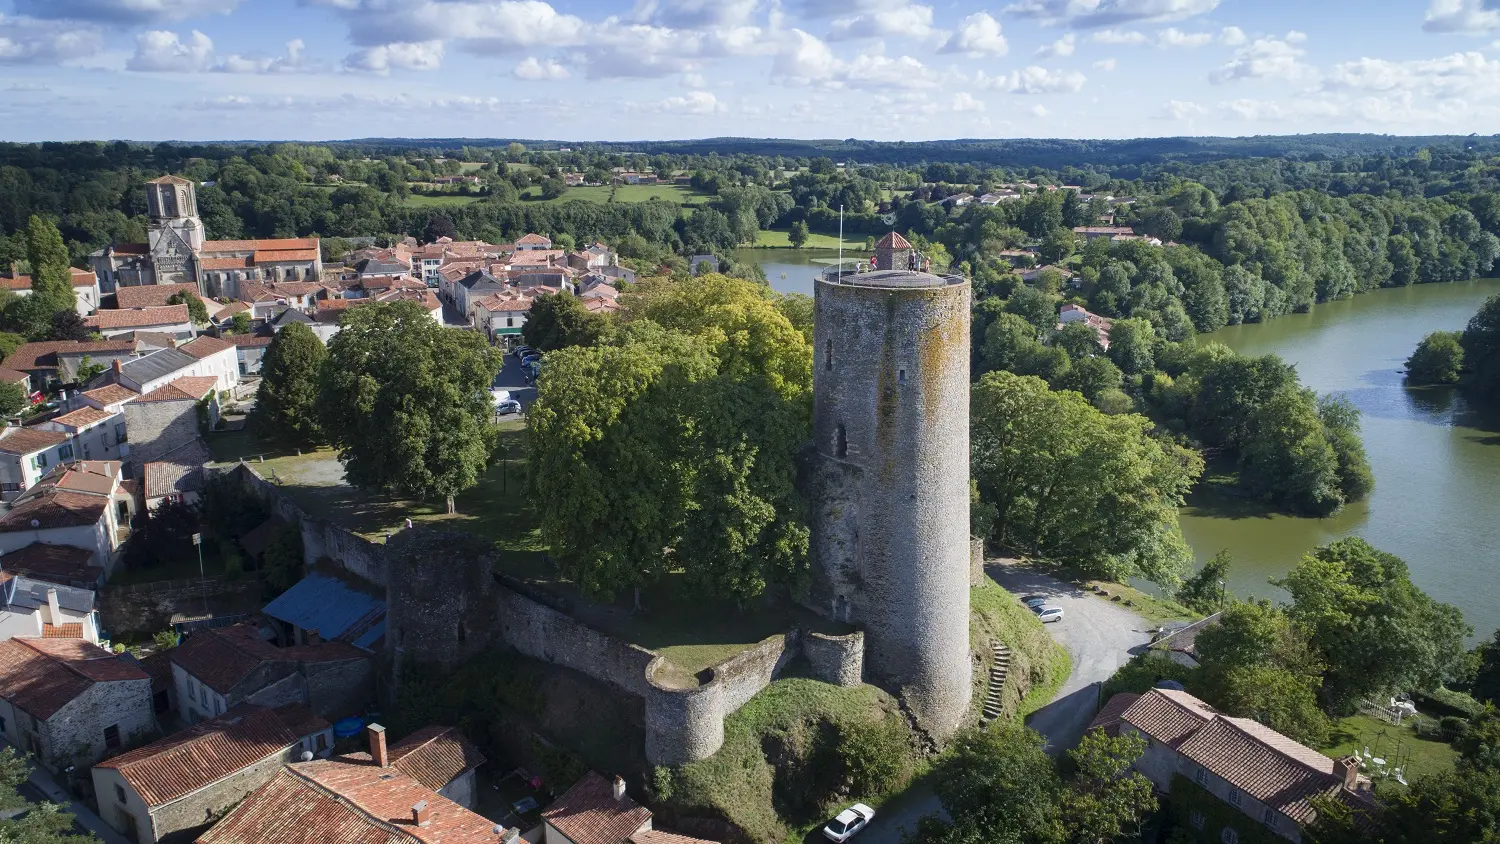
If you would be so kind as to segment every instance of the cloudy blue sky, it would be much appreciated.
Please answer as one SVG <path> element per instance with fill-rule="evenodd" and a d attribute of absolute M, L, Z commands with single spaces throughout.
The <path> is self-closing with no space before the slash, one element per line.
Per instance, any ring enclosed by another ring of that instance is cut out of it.
<path fill-rule="evenodd" d="M 1239 135 L 1359 130 L 1395 134 L 1500 132 L 1500 0 L 872 0 L 0 0 L 0 139 L 329 139 L 370 136 L 543 138 L 597 140 L 684 138 L 724 135 L 912 140 L 963 137 L 1127 137 L 1199 134 Z"/>

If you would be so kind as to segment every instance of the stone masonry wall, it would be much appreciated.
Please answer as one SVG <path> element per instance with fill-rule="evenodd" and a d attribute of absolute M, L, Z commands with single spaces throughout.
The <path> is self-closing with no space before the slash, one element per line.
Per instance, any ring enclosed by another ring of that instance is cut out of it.
<path fill-rule="evenodd" d="M 175 614 L 200 615 L 206 607 L 216 615 L 256 612 L 261 606 L 259 582 L 252 578 L 241 581 L 173 581 L 170 586 L 156 588 L 149 584 L 122 587 L 106 586 L 101 592 L 99 601 L 101 626 L 112 635 L 130 632 L 153 633 L 167 628 Z"/>
<path fill-rule="evenodd" d="M 292 751 L 300 751 L 300 744 L 290 750 L 268 757 L 213 784 L 155 809 L 152 816 L 158 840 L 164 844 L 179 842 L 190 842 L 210 824 L 240 802 L 247 795 L 276 775 L 285 763 L 297 760 Z M 106 793 L 99 798 L 105 803 L 113 797 Z"/>
<path fill-rule="evenodd" d="M 139 478 L 142 465 L 200 436 L 196 402 L 187 399 L 178 401 L 129 402 L 123 407 L 131 451 L 126 461 L 131 468 L 131 477 Z"/>
<path fill-rule="evenodd" d="M 840 637 L 811 631 L 804 635 L 801 642 L 802 650 L 808 661 L 814 678 L 835 685 L 847 687 L 858 686 L 863 682 L 864 637 L 862 632 L 857 631 Z"/>
<path fill-rule="evenodd" d="M 86 780 L 88 767 L 102 759 L 108 751 L 103 731 L 110 726 L 118 727 L 122 749 L 139 745 L 159 729 L 154 716 L 150 679 L 135 680 L 97 682 L 54 714 L 45 723 L 43 738 L 49 752 L 43 762 L 55 771 L 70 764 L 77 765 Z"/>
<path fill-rule="evenodd" d="M 258 473 L 252 464 L 244 463 L 232 469 L 247 490 L 268 504 L 274 514 L 301 529 L 304 549 L 304 563 L 310 567 L 321 558 L 327 557 L 347 571 L 374 585 L 380 586 L 386 584 L 385 547 L 364 539 L 345 528 L 309 515 L 288 496 Z"/>
<path fill-rule="evenodd" d="M 359 713 L 375 695 L 373 659 L 354 659 L 334 662 L 304 664 L 302 669 L 305 679 L 308 705 L 316 713 L 330 722 Z"/>

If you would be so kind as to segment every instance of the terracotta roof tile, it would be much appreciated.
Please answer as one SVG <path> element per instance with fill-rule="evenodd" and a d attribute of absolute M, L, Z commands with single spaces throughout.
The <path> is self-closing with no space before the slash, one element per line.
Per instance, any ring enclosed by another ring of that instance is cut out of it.
<path fill-rule="evenodd" d="M 875 249 L 912 249 L 911 244 L 901 235 L 892 231 L 876 242 Z"/>
<path fill-rule="evenodd" d="M 162 401 L 201 400 L 217 385 L 217 378 L 210 376 L 185 376 L 176 379 L 136 399 L 136 403 L 148 403 Z"/>
<path fill-rule="evenodd" d="M 543 812 L 544 819 L 575 844 L 622 844 L 650 820 L 652 812 L 636 803 L 627 795 L 618 800 L 614 799 L 612 782 L 596 772 L 590 771 Z"/>
<path fill-rule="evenodd" d="M 299 703 L 292 703 L 277 707 L 273 710 L 276 716 L 290 733 L 299 738 L 315 734 L 330 729 L 331 725 L 325 720 L 312 711 L 307 705 Z"/>
<path fill-rule="evenodd" d="M 533 233 L 528 233 L 514 242 L 518 245 L 549 245 L 552 241 L 546 237 Z"/>
<path fill-rule="evenodd" d="M 200 360 L 211 356 L 217 353 L 233 348 L 233 344 L 219 338 L 203 335 L 179 347 L 183 351 Z"/>
<path fill-rule="evenodd" d="M 416 839 L 397 828 L 393 828 L 375 820 L 330 792 L 298 776 L 286 767 L 266 784 L 252 793 L 219 822 L 196 839 L 197 844 L 409 844 Z"/>
<path fill-rule="evenodd" d="M 140 394 L 130 388 L 115 384 L 110 384 L 99 388 L 83 392 L 82 395 L 105 405 L 111 405 L 126 402 L 137 398 Z"/>
<path fill-rule="evenodd" d="M 0 452 L 18 455 L 28 455 L 66 442 L 71 438 L 67 433 L 34 428 L 13 426 L 0 431 Z"/>
<path fill-rule="evenodd" d="M 42 626 L 42 638 L 83 639 L 83 625 L 79 623 L 66 623 L 58 625 L 44 622 Z"/>
<path fill-rule="evenodd" d="M 4 554 L 0 561 L 0 567 L 5 571 L 64 585 L 95 584 L 103 573 L 103 568 L 92 564 L 93 550 L 64 545 L 35 542 Z"/>
<path fill-rule="evenodd" d="M 115 295 L 117 309 L 130 309 L 167 306 L 169 298 L 180 293 L 190 293 L 195 296 L 200 296 L 197 284 L 184 283 L 180 284 L 163 284 L 128 286 L 116 288 Z"/>
<path fill-rule="evenodd" d="M 494 823 L 463 808 L 396 769 L 341 757 L 336 759 L 307 762 L 289 766 L 290 771 L 338 795 L 369 817 L 396 828 L 425 844 L 492 844 L 499 838 L 492 832 Z M 424 800 L 431 817 L 424 826 L 417 826 L 412 819 L 412 807 Z"/>
<path fill-rule="evenodd" d="M 256 264 L 283 262 L 312 262 L 318 260 L 318 251 L 314 249 L 257 249 L 253 255 L 253 259 Z"/>
<path fill-rule="evenodd" d="M 52 491 L 24 501 L 11 509 L 0 520 L 0 532 L 43 530 L 94 525 L 102 519 L 110 499 L 101 496 L 70 492 Z"/>
<path fill-rule="evenodd" d="M 279 661 L 316 663 L 368 658 L 368 654 L 344 642 L 326 642 L 315 645 L 278 647 L 260 638 L 257 627 L 245 624 L 236 624 L 226 628 L 199 630 L 170 652 L 173 662 L 217 692 L 227 693 L 262 663 Z"/>
<path fill-rule="evenodd" d="M 150 680 L 143 670 L 98 646 L 79 639 L 29 639 L 13 638 L 0 643 L 0 696 L 38 719 L 46 720 L 97 682 Z"/>
<path fill-rule="evenodd" d="M 457 727 L 429 726 L 414 732 L 392 746 L 389 752 L 390 764 L 435 792 L 463 774 L 483 764 L 485 758 L 480 751 L 465 738 Z"/>
<path fill-rule="evenodd" d="M 188 305 L 184 304 L 124 310 L 101 310 L 90 316 L 84 318 L 85 325 L 104 329 L 129 328 L 185 323 L 189 321 Z"/>
<path fill-rule="evenodd" d="M 86 406 L 54 418 L 51 422 L 81 429 L 85 428 L 111 418 L 118 414 L 89 406 Z"/>
<path fill-rule="evenodd" d="M 658 830 L 646 830 L 632 835 L 630 839 L 631 844 L 718 844 L 720 843 Z"/>
<path fill-rule="evenodd" d="M 1121 717 L 1127 709 L 1134 704 L 1141 695 L 1134 693 L 1120 693 L 1111 697 L 1105 705 L 1094 718 L 1088 726 L 1088 730 L 1099 728 L 1111 735 L 1117 735 Z"/>
<path fill-rule="evenodd" d="M 46 369 L 55 369 L 58 365 L 57 356 L 110 353 L 120 354 L 134 352 L 135 342 L 127 340 L 107 340 L 103 341 L 48 341 L 23 344 L 3 360 L 8 368 L 23 371 Z"/>
<path fill-rule="evenodd" d="M 150 806 L 159 806 L 208 785 L 219 781 L 273 755 L 284 754 L 301 738 L 289 731 L 274 711 L 263 707 L 247 705 L 236 707 L 223 715 L 204 721 L 168 737 L 99 763 L 96 767 L 118 770 L 124 780 Z"/>
<path fill-rule="evenodd" d="M 1332 775 L 1333 760 L 1298 744 L 1299 752 L 1289 752 L 1284 743 L 1294 743 L 1278 734 L 1281 746 L 1273 745 L 1239 719 L 1221 717 L 1208 724 L 1180 746 L 1179 752 L 1248 795 L 1301 823 L 1308 823 L 1316 816 L 1309 802 L 1313 796 L 1332 793 L 1340 788 L 1341 781 Z"/>
<path fill-rule="evenodd" d="M 27 373 L 6 367 L 0 365 L 0 383 L 19 383 L 25 381 L 30 377 Z"/>
<path fill-rule="evenodd" d="M 225 252 L 250 252 L 268 250 L 300 250 L 317 249 L 319 245 L 319 238 L 284 238 L 277 239 L 206 241 L 200 251 L 207 254 Z"/>
<path fill-rule="evenodd" d="M 1121 720 L 1162 743 L 1175 748 L 1205 724 L 1217 717 L 1217 713 L 1209 706 L 1191 695 L 1173 690 L 1153 689 L 1136 700 L 1121 716 Z"/>

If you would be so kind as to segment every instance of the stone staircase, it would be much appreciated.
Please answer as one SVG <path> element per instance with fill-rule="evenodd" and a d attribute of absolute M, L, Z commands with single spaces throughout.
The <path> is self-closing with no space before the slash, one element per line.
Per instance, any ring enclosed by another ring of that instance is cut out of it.
<path fill-rule="evenodd" d="M 992 664 L 989 675 L 988 685 L 982 711 L 983 724 L 991 722 L 1000 716 L 1003 710 L 1002 691 L 1007 678 L 1010 661 L 1010 648 L 997 641 L 991 643 L 992 653 Z"/>

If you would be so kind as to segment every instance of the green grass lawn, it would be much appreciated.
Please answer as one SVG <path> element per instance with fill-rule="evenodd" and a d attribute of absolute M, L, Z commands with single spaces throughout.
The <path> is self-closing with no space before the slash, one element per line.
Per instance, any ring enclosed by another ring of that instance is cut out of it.
<path fill-rule="evenodd" d="M 1458 755 L 1448 743 L 1420 737 L 1408 725 L 1396 726 L 1376 718 L 1364 715 L 1355 715 L 1335 721 L 1329 743 L 1318 749 L 1329 756 L 1335 758 L 1369 749 L 1373 755 L 1387 759 L 1387 766 L 1402 766 L 1408 783 L 1415 777 L 1451 770 Z"/>
<path fill-rule="evenodd" d="M 408 206 L 423 207 L 446 207 L 467 205 L 480 201 L 483 197 L 476 196 L 454 195 L 444 195 L 430 196 L 411 194 L 401 203 Z"/>
<path fill-rule="evenodd" d="M 764 248 L 791 248 L 788 232 L 779 230 L 759 230 L 757 234 L 754 246 Z M 810 233 L 804 248 L 833 249 L 839 248 L 839 240 L 837 236 L 814 233 Z M 847 238 L 844 241 L 844 250 L 858 250 L 864 248 L 864 239 L 860 238 L 856 240 Z"/>
<path fill-rule="evenodd" d="M 1129 602 L 1128 608 L 1140 615 L 1154 627 L 1168 621 L 1179 622 L 1190 622 L 1199 620 L 1202 615 L 1169 599 L 1157 597 L 1128 585 L 1105 581 L 1090 580 L 1083 583 L 1084 587 L 1091 589 L 1102 589 L 1109 594 L 1106 599 L 1112 601 L 1118 596 L 1121 603 Z"/>
<path fill-rule="evenodd" d="M 996 639 L 1011 649 L 1010 672 L 1003 691 L 1003 705 L 1007 715 L 1022 718 L 1049 703 L 1071 672 L 1071 659 L 1066 649 L 1054 641 L 1034 615 L 1022 605 L 1017 597 L 986 578 L 985 585 L 971 589 L 971 647 L 979 657 L 980 668 L 975 674 L 972 704 L 977 712 L 982 709 L 991 659 L 990 643 Z"/>

